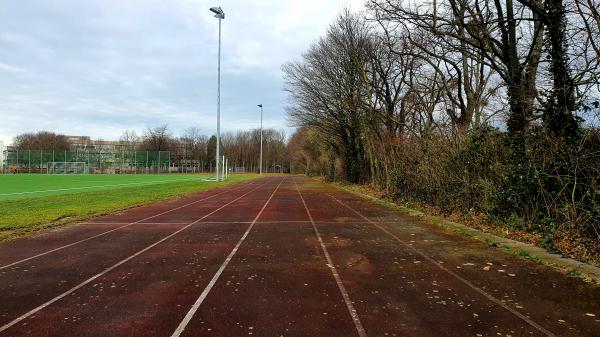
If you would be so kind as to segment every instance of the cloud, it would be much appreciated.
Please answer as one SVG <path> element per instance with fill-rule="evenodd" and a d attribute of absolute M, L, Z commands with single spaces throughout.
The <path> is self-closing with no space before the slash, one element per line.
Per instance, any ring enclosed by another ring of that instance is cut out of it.
<path fill-rule="evenodd" d="M 24 0 L 4 2 L 0 18 L 0 140 L 8 142 L 17 134 L 30 131 L 49 130 L 69 134 L 84 134 L 103 139 L 117 138 L 125 129 L 140 130 L 167 123 L 176 134 L 188 127 L 197 125 L 206 134 L 212 133 L 215 125 L 216 97 L 217 21 L 208 11 L 209 4 L 204 0 L 86 0 Z M 288 130 L 284 113 L 285 97 L 280 69 L 285 62 L 296 59 L 322 34 L 338 12 L 345 7 L 360 8 L 362 0 L 339 1 L 305 0 L 282 1 L 274 0 L 222 0 L 221 5 L 226 13 L 223 30 L 222 126 L 224 130 L 249 129 L 259 126 L 257 103 L 265 104 L 265 126 Z"/>

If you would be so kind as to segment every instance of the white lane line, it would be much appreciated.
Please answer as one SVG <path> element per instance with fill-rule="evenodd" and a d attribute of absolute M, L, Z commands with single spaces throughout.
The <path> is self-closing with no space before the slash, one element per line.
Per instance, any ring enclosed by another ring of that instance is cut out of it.
<path fill-rule="evenodd" d="M 320 244 L 327 261 L 327 265 L 331 271 L 351 317 L 353 321 L 358 334 L 361 337 L 366 337 L 367 335 L 365 330 L 361 322 L 358 314 L 353 304 L 340 276 L 328 251 L 316 226 L 315 222 L 296 181 L 294 180 L 297 190 L 311 223 L 317 238 Z"/>
<path fill-rule="evenodd" d="M 149 250 L 163 242 L 171 238 L 195 224 L 235 202 L 262 186 L 260 185 L 250 190 L 240 196 L 199 219 L 183 227 L 169 235 L 128 257 L 97 274 L 91 277 L 74 287 L 70 289 L 39 306 L 22 315 L 8 323 L 0 327 L 0 332 L 4 331 L 52 304 L 69 295 L 88 284 L 111 271 Z"/>
<path fill-rule="evenodd" d="M 136 185 L 147 185 L 160 184 L 169 182 L 188 181 L 198 180 L 202 178 L 186 178 L 184 179 L 162 180 L 150 182 L 140 182 L 128 183 L 114 184 L 102 185 L 88 186 L 68 188 L 54 189 L 45 190 L 29 191 L 22 192 L 4 193 L 0 193 L 0 196 L 27 195 L 28 194 L 44 193 L 65 191 L 76 190 L 91 189 L 95 188 L 118 187 Z"/>
<path fill-rule="evenodd" d="M 424 253 L 410 245 L 388 230 L 386 228 L 371 220 L 353 208 L 329 194 L 326 194 L 331 198 L 350 210 L 397 241 L 425 259 L 460 281 L 475 291 L 524 321 L 531 326 L 547 336 L 555 337 L 556 335 L 543 327 L 524 315 L 510 307 L 498 299 L 459 275 L 448 269 Z"/>
<path fill-rule="evenodd" d="M 171 336 L 172 337 L 177 337 L 181 335 L 195 314 L 198 309 L 212 289 L 227 266 L 233 257 L 237 252 L 242 243 L 243 243 L 257 221 L 283 182 L 286 178 L 285 176 L 272 193 L 259 212 L 253 221 L 249 226 L 234 248 L 214 275 L 210 282 L 205 288 Z"/>
<path fill-rule="evenodd" d="M 285 220 L 283 221 L 257 221 L 256 224 L 304 224 L 311 222 L 307 220 Z M 342 222 L 330 221 L 315 221 L 315 224 L 336 224 L 340 225 L 351 224 L 365 224 L 367 221 L 346 221 Z M 121 225 L 130 224 L 127 222 L 82 222 L 76 224 L 80 225 Z M 153 222 L 140 222 L 136 224 L 151 225 L 186 225 L 190 222 Z M 201 224 L 250 224 L 252 221 L 205 221 Z M 382 221 L 377 221 L 377 223 L 384 224 L 397 224 L 399 220 L 394 221 L 388 220 Z"/>
<path fill-rule="evenodd" d="M 30 260 L 41 257 L 66 248 L 103 236 L 113 232 L 133 225 L 138 224 L 157 217 L 180 209 L 197 203 L 203 201 L 210 199 L 225 193 L 241 189 L 246 186 L 252 184 L 244 184 L 238 188 L 232 189 L 228 189 L 217 194 L 201 199 L 195 201 L 160 213 L 140 220 L 134 222 L 126 223 L 122 226 L 115 228 L 81 240 L 59 247 L 53 249 L 30 257 L 26 258 L 20 260 L 0 267 L 0 270 L 6 269 Z"/>
<path fill-rule="evenodd" d="M 257 221 L 256 224 L 306 224 L 311 222 L 307 220 L 285 220 L 283 221 Z M 202 224 L 248 224 L 252 223 L 252 221 L 203 221 Z M 152 225 L 186 225 L 190 222 L 141 222 L 137 224 Z M 342 223 L 333 221 L 315 221 L 316 224 L 341 224 L 339 225 L 348 224 L 365 224 L 365 221 L 344 222 Z M 93 225 L 118 225 L 129 224 L 124 222 L 123 223 L 115 222 L 84 222 L 78 224 Z M 390 222 L 388 223 L 398 223 L 396 222 Z"/>

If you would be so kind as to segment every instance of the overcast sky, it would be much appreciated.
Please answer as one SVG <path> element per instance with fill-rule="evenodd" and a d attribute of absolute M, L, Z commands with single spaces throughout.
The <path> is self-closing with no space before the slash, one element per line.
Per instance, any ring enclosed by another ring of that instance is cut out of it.
<path fill-rule="evenodd" d="M 343 8 L 362 9 L 363 0 L 224 0 L 219 1 L 194 0 L 0 0 L 0 139 L 7 143 L 16 135 L 23 132 L 47 130 L 73 135 L 89 135 L 95 138 L 117 139 L 125 129 L 133 129 L 141 133 L 145 128 L 165 124 L 176 134 L 191 126 L 198 126 L 206 135 L 214 132 L 216 120 L 216 75 L 218 22 L 207 9 L 220 4 L 227 15 L 223 23 L 222 126 L 224 130 L 249 129 L 259 126 L 258 102 L 265 104 L 265 126 L 291 131 L 287 124 L 284 109 L 286 100 L 280 67 L 286 62 L 299 59 L 302 53 L 320 36 Z"/>

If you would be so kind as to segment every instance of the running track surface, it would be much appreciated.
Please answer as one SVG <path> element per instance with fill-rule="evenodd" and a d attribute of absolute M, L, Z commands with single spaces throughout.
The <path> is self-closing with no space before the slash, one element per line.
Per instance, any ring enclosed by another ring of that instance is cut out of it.
<path fill-rule="evenodd" d="M 600 336 L 600 289 L 575 279 L 435 227 L 306 178 L 298 177 L 269 177 L 250 182 L 189 196 L 104 217 L 37 236 L 0 244 L 0 336 L 395 336 Z"/>

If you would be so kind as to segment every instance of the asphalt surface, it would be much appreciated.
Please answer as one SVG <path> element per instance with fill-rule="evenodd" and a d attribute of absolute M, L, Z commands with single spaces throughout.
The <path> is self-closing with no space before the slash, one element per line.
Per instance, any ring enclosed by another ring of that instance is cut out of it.
<path fill-rule="evenodd" d="M 548 268 L 430 225 L 307 178 L 274 176 L 102 217 L 33 237 L 0 244 L 0 336 L 416 336 L 600 336 L 600 288 L 563 275 Z"/>

